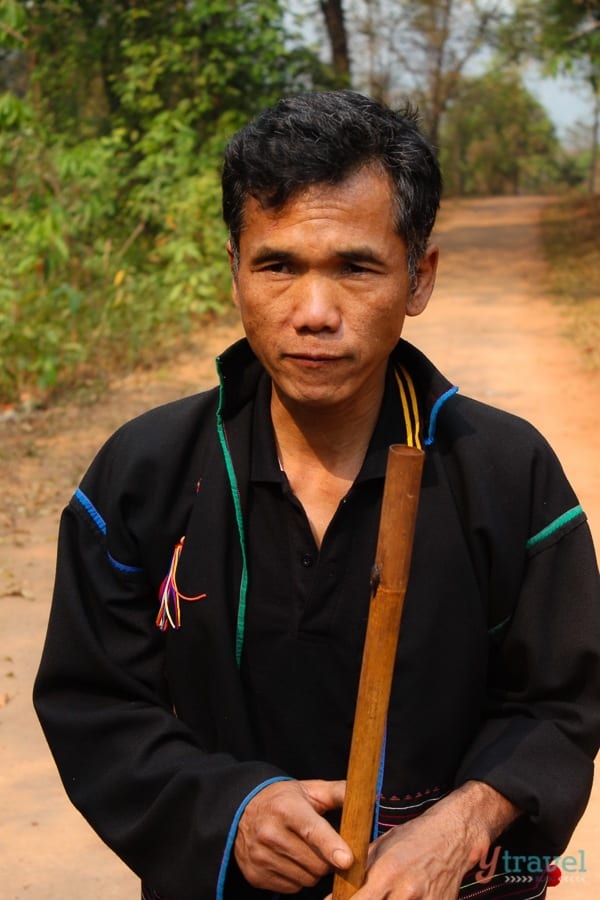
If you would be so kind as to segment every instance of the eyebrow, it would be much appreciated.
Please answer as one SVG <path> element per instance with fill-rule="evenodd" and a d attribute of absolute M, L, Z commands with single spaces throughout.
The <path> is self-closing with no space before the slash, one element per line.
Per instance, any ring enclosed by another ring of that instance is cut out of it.
<path fill-rule="evenodd" d="M 378 265 L 382 265 L 383 261 L 369 246 L 365 245 L 350 249 L 337 251 L 336 255 L 345 261 L 359 263 L 370 263 Z M 283 262 L 292 260 L 297 256 L 294 252 L 279 248 L 271 247 L 267 245 L 259 249 L 256 254 L 252 256 L 250 263 L 255 266 L 274 261 L 278 261 Z"/>
<path fill-rule="evenodd" d="M 274 260 L 281 261 L 286 261 L 291 259 L 295 256 L 292 252 L 268 246 L 261 247 L 251 258 L 249 262 L 253 265 L 260 265 Z"/>
<path fill-rule="evenodd" d="M 380 257 L 368 246 L 363 246 L 344 251 L 342 250 L 338 251 L 338 255 L 342 258 L 350 262 L 362 263 L 367 262 L 379 265 L 383 263 Z"/>

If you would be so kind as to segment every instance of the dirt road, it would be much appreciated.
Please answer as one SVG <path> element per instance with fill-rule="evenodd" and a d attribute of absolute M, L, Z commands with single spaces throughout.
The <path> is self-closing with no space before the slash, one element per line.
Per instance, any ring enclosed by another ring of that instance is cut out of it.
<path fill-rule="evenodd" d="M 87 408 L 65 406 L 21 420 L 0 423 L 0 805 L 0 896 L 5 900 L 82 900 L 101 896 L 107 900 L 131 900 L 139 896 L 137 880 L 115 859 L 67 802 L 30 705 L 31 687 L 42 644 L 49 605 L 58 514 L 101 441 L 126 418 L 146 408 L 214 383 L 213 356 L 241 333 L 233 318 L 200 334 L 195 351 L 167 369 L 133 376 L 115 385 L 109 396 Z M 454 203 L 443 211 L 437 235 L 443 258 L 435 295 L 425 316 L 409 322 L 404 335 L 422 347 L 461 388 L 462 392 L 523 415 L 539 427 L 555 446 L 587 512 L 599 547 L 600 543 L 600 478 L 597 422 L 600 397 L 600 377 L 584 371 L 574 348 L 563 336 L 562 316 L 543 296 L 536 224 L 543 201 L 534 197 Z M 548 893 L 562 900 L 592 900 L 600 896 L 600 787 L 573 838 L 569 850 L 587 871 L 564 873 L 561 885 Z"/>

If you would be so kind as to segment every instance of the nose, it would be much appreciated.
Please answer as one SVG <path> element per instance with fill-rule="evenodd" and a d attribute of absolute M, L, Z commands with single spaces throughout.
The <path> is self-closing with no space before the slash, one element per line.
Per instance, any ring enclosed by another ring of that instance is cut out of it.
<path fill-rule="evenodd" d="M 340 329 L 342 322 L 341 310 L 337 301 L 337 293 L 334 285 L 329 278 L 319 275 L 314 275 L 300 280 L 297 286 L 297 296 L 292 315 L 292 325 L 298 333 L 307 332 L 318 333 L 324 331 L 334 333 Z"/>

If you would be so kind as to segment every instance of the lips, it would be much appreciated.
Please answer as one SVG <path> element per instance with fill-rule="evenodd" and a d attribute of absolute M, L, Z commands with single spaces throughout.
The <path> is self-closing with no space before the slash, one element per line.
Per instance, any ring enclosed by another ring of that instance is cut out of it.
<path fill-rule="evenodd" d="M 304 364 L 312 364 L 333 363 L 342 361 L 345 357 L 337 355 L 317 353 L 313 354 L 304 353 L 300 354 L 284 354 L 289 359 Z"/>

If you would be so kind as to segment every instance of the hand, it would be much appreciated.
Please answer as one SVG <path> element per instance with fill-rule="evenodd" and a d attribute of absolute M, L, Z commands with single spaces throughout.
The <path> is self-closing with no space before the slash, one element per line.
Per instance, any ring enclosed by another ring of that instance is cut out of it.
<path fill-rule="evenodd" d="M 508 800 L 488 786 L 477 782 L 469 782 L 437 803 L 421 816 L 391 830 L 371 844 L 368 855 L 366 880 L 362 888 L 354 894 L 354 900 L 456 900 L 464 873 L 477 864 L 486 854 L 492 842 L 520 813 Z M 333 900 L 331 895 L 325 900 Z"/>
<path fill-rule="evenodd" d="M 323 817 L 323 812 L 342 807 L 345 790 L 345 781 L 332 782 L 316 780 L 308 781 L 283 781 L 272 784 L 260 791 L 248 804 L 241 818 L 234 847 L 234 855 L 239 868 L 248 883 L 256 888 L 287 894 L 295 893 L 304 887 L 313 886 L 333 868 L 347 869 L 352 863 L 353 857 L 348 846 Z"/>
<path fill-rule="evenodd" d="M 471 866 L 463 864 L 461 841 L 455 833 L 450 836 L 441 832 L 422 816 L 401 826 L 396 827 L 375 841 L 370 847 L 367 862 L 367 873 L 365 884 L 354 896 L 354 900 L 456 900 L 463 874 Z"/>

